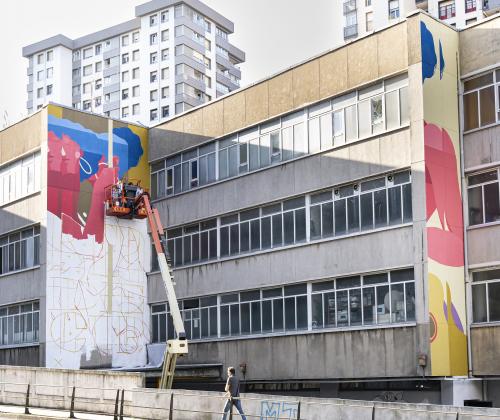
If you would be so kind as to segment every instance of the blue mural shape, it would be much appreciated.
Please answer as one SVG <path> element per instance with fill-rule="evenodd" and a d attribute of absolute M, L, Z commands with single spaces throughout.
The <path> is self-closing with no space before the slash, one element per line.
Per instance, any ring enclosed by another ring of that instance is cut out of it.
<path fill-rule="evenodd" d="M 63 135 L 70 137 L 73 141 L 77 142 L 84 154 L 83 159 L 80 159 L 80 182 L 83 182 L 98 172 L 98 164 L 103 156 L 108 161 L 108 137 L 107 133 L 96 133 L 86 128 L 81 125 L 65 119 L 60 119 L 52 115 L 48 115 L 48 129 L 61 139 Z M 113 129 L 113 155 L 119 159 L 119 171 L 118 175 L 121 179 L 129 169 L 136 166 L 144 152 L 141 144 L 140 137 L 127 127 L 123 127 Z"/>
<path fill-rule="evenodd" d="M 292 420 L 297 418 L 298 407 L 298 403 L 291 403 L 283 401 L 261 401 L 261 411 L 260 420 Z"/>
<path fill-rule="evenodd" d="M 441 41 L 440 39 L 439 42 L 439 49 L 440 67 L 440 81 L 443 77 L 444 70 L 445 66 L 445 63 L 442 46 Z"/>
<path fill-rule="evenodd" d="M 427 27 L 423 21 L 420 22 L 421 36 L 421 42 L 422 64 L 422 82 L 424 82 L 426 78 L 432 78 L 434 74 L 437 63 L 437 58 L 435 50 L 433 34 L 427 29 Z"/>

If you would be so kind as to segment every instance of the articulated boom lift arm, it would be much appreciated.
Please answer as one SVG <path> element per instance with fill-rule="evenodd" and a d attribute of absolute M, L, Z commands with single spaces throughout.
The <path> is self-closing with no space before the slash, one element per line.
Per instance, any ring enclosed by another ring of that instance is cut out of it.
<path fill-rule="evenodd" d="M 138 199 L 143 201 L 147 214 L 153 241 L 157 254 L 159 266 L 166 292 L 171 315 L 173 319 L 173 324 L 177 335 L 177 339 L 168 340 L 166 350 L 164 355 L 163 368 L 160 384 L 160 388 L 165 389 L 171 389 L 178 355 L 188 353 L 188 347 L 183 320 L 179 308 L 173 284 L 173 278 L 171 272 L 170 266 L 167 261 L 166 255 L 161 239 L 164 235 L 164 230 L 157 210 L 152 208 L 147 194 L 144 194 Z"/>
<path fill-rule="evenodd" d="M 160 270 L 167 296 L 169 308 L 177 338 L 167 341 L 164 355 L 162 375 L 160 381 L 160 389 L 171 389 L 176 365 L 177 357 L 188 353 L 188 343 L 186 337 L 184 325 L 173 285 L 173 278 L 171 268 L 166 256 L 163 239 L 165 234 L 158 212 L 151 205 L 149 195 L 138 186 L 131 184 L 126 185 L 120 184 L 110 186 L 105 189 L 106 203 L 106 215 L 122 218 L 135 218 L 142 219 L 147 217 L 150 226 L 152 238 L 157 255 Z"/>

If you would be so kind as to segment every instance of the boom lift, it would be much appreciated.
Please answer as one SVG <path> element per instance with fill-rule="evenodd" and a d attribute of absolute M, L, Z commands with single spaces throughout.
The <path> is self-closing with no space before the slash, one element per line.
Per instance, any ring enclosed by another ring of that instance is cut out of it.
<path fill-rule="evenodd" d="M 152 208 L 149 193 L 136 184 L 119 182 L 118 184 L 108 186 L 105 190 L 105 203 L 106 215 L 129 219 L 148 219 L 152 237 L 158 260 L 160 270 L 167 296 L 169 308 L 177 338 L 166 341 L 166 350 L 164 354 L 163 366 L 160 384 L 160 389 L 171 389 L 178 355 L 188 354 L 188 343 L 186 338 L 185 329 L 175 293 L 171 265 L 164 247 L 165 241 L 165 233 L 157 209 Z"/>

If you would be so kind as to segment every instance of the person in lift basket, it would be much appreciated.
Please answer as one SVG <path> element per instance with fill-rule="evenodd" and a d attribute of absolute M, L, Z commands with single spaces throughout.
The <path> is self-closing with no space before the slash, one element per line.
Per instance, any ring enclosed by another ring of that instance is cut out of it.
<path fill-rule="evenodd" d="M 227 414 L 231 408 L 232 404 L 236 407 L 241 416 L 242 420 L 246 420 L 241 404 L 239 391 L 240 383 L 239 379 L 235 375 L 235 367 L 229 367 L 227 373 L 228 371 L 228 377 L 225 389 L 228 398 L 225 404 L 223 414 L 221 420 L 226 420 Z"/>

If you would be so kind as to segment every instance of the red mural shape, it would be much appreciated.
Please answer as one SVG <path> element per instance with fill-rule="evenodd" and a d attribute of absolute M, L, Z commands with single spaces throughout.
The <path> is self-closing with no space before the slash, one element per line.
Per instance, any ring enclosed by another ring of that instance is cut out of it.
<path fill-rule="evenodd" d="M 48 211 L 60 218 L 62 222 L 62 232 L 70 235 L 77 239 L 84 239 L 93 234 L 97 243 L 102 243 L 104 235 L 104 189 L 117 181 L 118 173 L 118 158 L 114 157 L 114 168 L 108 168 L 104 155 L 100 159 L 98 172 L 87 180 L 92 186 L 89 211 L 85 223 L 81 223 L 78 213 L 78 206 L 81 192 L 80 173 L 80 159 L 84 157 L 84 153 L 78 144 L 65 134 L 60 139 L 52 132 L 48 133 L 48 204 Z"/>
<path fill-rule="evenodd" d="M 453 143 L 447 131 L 433 124 L 424 123 L 426 192 L 427 198 L 427 221 L 437 211 L 442 228 L 432 227 L 427 227 L 429 257 L 442 264 L 449 266 L 459 267 L 464 265 L 462 204 L 459 179 L 457 169 L 457 159 Z"/>

